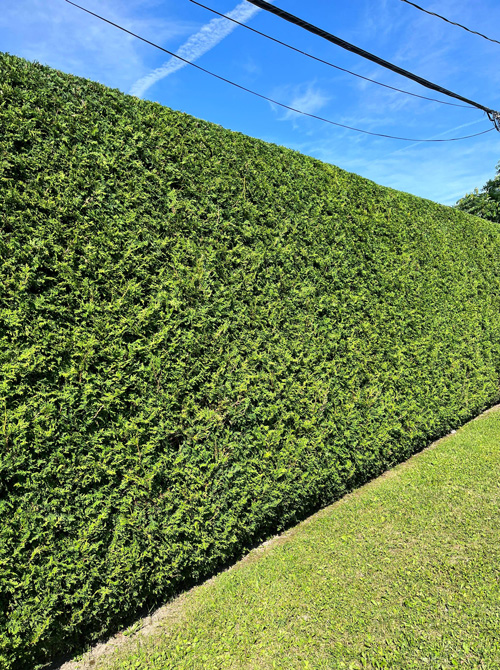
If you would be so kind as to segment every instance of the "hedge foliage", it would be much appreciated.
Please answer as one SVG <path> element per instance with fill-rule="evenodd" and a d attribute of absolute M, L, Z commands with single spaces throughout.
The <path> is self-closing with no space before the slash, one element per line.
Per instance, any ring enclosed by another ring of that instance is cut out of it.
<path fill-rule="evenodd" d="M 297 153 L 259 141 L 84 80 L 4 54 L 0 55 L 0 339 L 0 418 L 2 447 L 0 469 L 0 662 L 3 668 L 28 668 L 111 632 L 141 607 L 151 606 L 234 558 L 245 548 L 392 466 L 499 398 L 500 358 L 500 233 L 496 224 L 387 188 Z"/>

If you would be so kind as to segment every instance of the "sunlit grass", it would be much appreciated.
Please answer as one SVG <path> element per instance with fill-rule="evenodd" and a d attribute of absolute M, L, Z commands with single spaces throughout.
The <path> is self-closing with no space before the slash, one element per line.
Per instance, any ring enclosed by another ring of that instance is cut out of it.
<path fill-rule="evenodd" d="M 306 521 L 284 536 L 251 553 L 244 561 L 183 597 L 174 617 L 167 617 L 163 626 L 147 639 L 140 637 L 97 666 L 115 670 L 133 668 L 153 670 L 278 668 L 282 669 L 387 668 L 500 668 L 500 411 L 494 410 Z"/>

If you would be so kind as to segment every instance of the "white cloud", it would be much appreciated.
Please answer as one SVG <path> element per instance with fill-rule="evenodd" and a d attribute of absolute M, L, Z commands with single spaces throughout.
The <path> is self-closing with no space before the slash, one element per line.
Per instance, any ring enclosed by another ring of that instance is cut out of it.
<path fill-rule="evenodd" d="M 198 32 L 190 37 L 176 52 L 180 56 L 188 62 L 193 62 L 216 46 L 226 37 L 235 30 L 237 24 L 222 18 L 212 20 L 201 28 Z M 174 57 L 172 57 L 161 66 L 140 79 L 132 87 L 130 93 L 141 98 L 151 86 L 173 73 L 183 68 L 188 64 Z M 244 1 L 225 15 L 243 24 L 253 17 L 261 9 Z"/>
<path fill-rule="evenodd" d="M 289 106 L 309 114 L 315 114 L 328 104 L 331 98 L 320 89 L 316 88 L 312 84 L 308 84 L 306 90 L 301 93 L 296 93 L 292 100 L 290 101 Z M 283 117 L 283 120 L 295 120 L 300 115 L 291 110 L 287 110 Z"/>
<path fill-rule="evenodd" d="M 270 95 L 271 98 L 292 108 L 308 114 L 316 114 L 328 104 L 333 99 L 313 82 L 308 82 L 297 85 L 285 85 L 274 89 Z M 278 116 L 278 121 L 292 121 L 294 127 L 297 127 L 296 122 L 301 118 L 305 118 L 301 114 L 290 109 L 285 109 L 279 105 L 269 103 L 274 112 L 282 115 Z"/>

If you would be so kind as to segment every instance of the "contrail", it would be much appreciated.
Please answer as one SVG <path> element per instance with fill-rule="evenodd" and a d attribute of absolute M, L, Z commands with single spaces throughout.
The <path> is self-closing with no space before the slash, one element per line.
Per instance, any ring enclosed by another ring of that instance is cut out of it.
<path fill-rule="evenodd" d="M 237 24 L 222 18 L 212 20 L 201 28 L 198 32 L 190 37 L 177 51 L 178 55 L 191 62 L 195 61 L 218 44 L 236 28 Z M 140 97 L 154 84 L 173 73 L 185 67 L 187 63 L 172 57 L 161 66 L 137 81 L 132 87 L 130 93 L 135 96 Z M 225 15 L 242 23 L 246 22 L 261 10 L 245 1 L 239 4 L 232 10 Z"/>
<path fill-rule="evenodd" d="M 477 124 L 485 120 L 483 115 L 481 118 L 470 122 L 465 123 L 445 131 L 433 137 L 438 138 L 451 132 L 454 131 Z M 418 141 L 414 143 L 390 152 L 383 157 L 385 157 L 406 151 L 422 143 Z"/>

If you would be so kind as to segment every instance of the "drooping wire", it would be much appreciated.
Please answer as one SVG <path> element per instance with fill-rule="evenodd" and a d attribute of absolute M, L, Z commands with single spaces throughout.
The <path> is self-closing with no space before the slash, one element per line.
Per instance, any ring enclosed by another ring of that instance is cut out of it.
<path fill-rule="evenodd" d="M 455 138 L 441 139 L 420 139 L 399 137 L 386 134 L 377 133 L 353 127 L 330 120 L 295 108 L 275 100 L 232 81 L 194 63 L 117 24 L 75 3 L 69 0 L 64 1 L 91 15 L 150 45 L 187 64 L 217 79 L 269 102 L 293 112 L 322 121 L 335 126 L 373 136 L 404 141 L 415 142 L 437 142 L 442 143 L 446 142 L 463 140 L 479 136 L 492 131 L 494 129 L 490 129 L 474 134 Z"/>
<path fill-rule="evenodd" d="M 195 0 L 189 0 L 194 4 L 249 30 L 287 48 L 331 67 L 359 78 L 386 88 L 418 98 L 451 106 L 469 109 L 477 109 L 469 105 L 464 105 L 445 101 L 424 96 L 389 85 L 348 70 L 311 54 L 258 30 L 231 17 L 215 10 Z"/>
<path fill-rule="evenodd" d="M 491 42 L 495 43 L 500 44 L 500 41 L 489 37 L 479 32 L 472 30 L 461 24 L 453 21 L 441 15 L 426 9 L 414 3 L 409 0 L 400 0 L 403 2 L 414 7 L 419 10 L 427 14 L 438 18 L 452 25 L 459 27 L 468 32 L 479 36 Z"/>
<path fill-rule="evenodd" d="M 416 82 L 427 88 L 459 100 L 475 107 L 487 113 L 488 117 L 494 124 L 496 130 L 500 131 L 500 113 L 492 109 L 453 92 L 410 72 L 348 42 L 286 11 L 269 3 L 265 0 L 246 0 L 252 4 L 308 31 L 344 49 L 356 54 L 381 66 Z"/>

